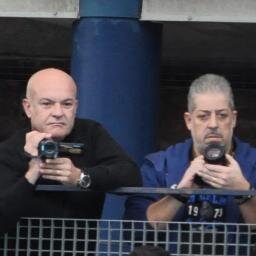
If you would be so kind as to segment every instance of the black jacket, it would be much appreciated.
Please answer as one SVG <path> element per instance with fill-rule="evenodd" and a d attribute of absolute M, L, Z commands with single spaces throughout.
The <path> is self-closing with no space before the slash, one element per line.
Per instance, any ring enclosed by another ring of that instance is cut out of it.
<path fill-rule="evenodd" d="M 5 233 L 15 226 L 20 217 L 79 218 L 100 218 L 105 195 L 104 190 L 112 189 L 123 186 L 141 186 L 141 178 L 137 166 L 124 152 L 120 147 L 100 124 L 91 120 L 76 119 L 74 127 L 69 136 L 65 138 L 65 142 L 85 143 L 85 154 L 81 156 L 71 156 L 74 165 L 85 170 L 90 174 L 92 182 L 90 187 L 96 190 L 92 192 L 50 191 L 36 191 L 35 186 L 31 184 L 23 177 L 28 169 L 29 158 L 24 153 L 25 135 L 30 129 L 25 129 L 18 132 L 9 139 L 0 144 L 0 234 Z M 50 183 L 40 178 L 38 183 Z"/>

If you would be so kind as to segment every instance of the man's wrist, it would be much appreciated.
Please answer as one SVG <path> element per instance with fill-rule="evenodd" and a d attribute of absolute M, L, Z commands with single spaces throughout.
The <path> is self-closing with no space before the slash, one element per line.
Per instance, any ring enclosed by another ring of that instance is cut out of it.
<path fill-rule="evenodd" d="M 253 195 L 246 195 L 244 196 L 236 196 L 235 195 L 234 200 L 237 205 L 241 205 L 245 203 L 251 199 L 251 198 L 255 196 Z M 255 190 L 253 186 L 250 184 L 249 187 L 248 191 L 253 191 Z"/>
<path fill-rule="evenodd" d="M 180 194 L 171 194 L 171 196 L 180 202 L 184 204 L 186 204 L 188 200 L 189 196 L 188 195 Z M 170 188 L 173 189 L 179 189 L 177 184 L 172 184 Z"/>
<path fill-rule="evenodd" d="M 39 163 L 37 159 L 31 159 L 29 162 L 29 168 L 25 174 L 24 176 L 25 178 L 30 184 L 35 185 L 40 176 L 39 169 Z"/>

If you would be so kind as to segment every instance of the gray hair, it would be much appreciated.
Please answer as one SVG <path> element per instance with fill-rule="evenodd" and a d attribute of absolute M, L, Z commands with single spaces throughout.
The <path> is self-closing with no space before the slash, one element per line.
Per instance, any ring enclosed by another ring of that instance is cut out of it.
<path fill-rule="evenodd" d="M 230 108 L 233 109 L 235 108 L 234 103 L 234 98 L 233 94 L 232 89 L 228 80 L 224 77 L 219 75 L 213 74 L 206 74 L 199 77 L 192 82 L 190 86 L 187 101 L 188 99 L 188 111 L 191 112 L 195 109 L 195 96 L 202 93 L 209 92 L 218 92 L 222 93 L 228 97 L 229 103 Z"/>

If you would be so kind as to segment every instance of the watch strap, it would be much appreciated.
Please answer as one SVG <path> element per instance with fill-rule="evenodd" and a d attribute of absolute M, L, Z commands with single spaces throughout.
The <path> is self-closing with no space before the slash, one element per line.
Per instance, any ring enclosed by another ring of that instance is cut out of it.
<path fill-rule="evenodd" d="M 248 201 L 249 200 L 253 197 L 255 196 L 253 195 L 247 195 L 245 196 L 236 196 L 235 195 L 234 200 L 237 205 L 241 205 Z M 249 191 L 253 191 L 255 190 L 253 186 L 250 184 L 250 186 Z"/>
<path fill-rule="evenodd" d="M 189 198 L 189 197 L 188 195 L 180 194 L 171 194 L 172 197 L 184 204 L 186 204 Z M 173 189 L 177 189 L 178 184 L 177 186 L 177 184 L 173 184 L 170 188 Z"/>

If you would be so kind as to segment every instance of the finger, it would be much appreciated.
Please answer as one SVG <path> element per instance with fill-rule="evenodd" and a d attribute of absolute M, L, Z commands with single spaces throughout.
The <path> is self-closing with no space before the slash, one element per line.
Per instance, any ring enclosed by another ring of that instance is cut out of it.
<path fill-rule="evenodd" d="M 41 170 L 42 169 L 46 169 L 45 170 L 47 169 L 52 170 L 62 170 L 67 169 L 62 166 L 64 165 L 58 164 L 44 164 L 40 165 Z"/>
<path fill-rule="evenodd" d="M 68 170 L 71 169 L 71 164 L 68 162 L 42 162 L 40 165 L 41 168 L 48 169 L 53 169 L 57 170 L 55 169 L 66 170 L 64 169 Z"/>
<path fill-rule="evenodd" d="M 216 188 L 223 188 L 225 186 L 225 182 L 224 181 L 221 177 L 217 177 L 205 174 L 204 173 L 201 177 L 204 182 Z"/>
<path fill-rule="evenodd" d="M 236 161 L 235 160 L 231 155 L 227 154 L 225 156 L 230 166 L 231 165 L 236 164 Z"/>
<path fill-rule="evenodd" d="M 223 172 L 227 167 L 221 165 L 205 164 L 205 167 L 208 171 L 218 173 L 223 173 Z"/>
<path fill-rule="evenodd" d="M 40 169 L 40 173 L 44 175 L 59 176 L 69 177 L 70 175 L 70 171 L 64 170 L 65 171 L 61 170 L 45 169 Z"/>
<path fill-rule="evenodd" d="M 59 170 L 47 169 L 40 169 L 40 173 L 44 175 L 58 176 L 62 176 L 63 175 L 63 171 Z"/>
<path fill-rule="evenodd" d="M 218 179 L 216 178 L 220 178 L 220 173 L 211 171 L 212 170 L 205 169 L 204 170 L 200 170 L 198 171 L 198 175 L 204 178 L 210 178 L 212 177 Z"/>
<path fill-rule="evenodd" d="M 205 162 L 203 156 L 201 156 L 201 155 L 197 157 L 191 162 L 196 163 L 202 163 L 203 164 Z"/>
<path fill-rule="evenodd" d="M 58 181 L 62 183 L 67 183 L 69 181 L 67 177 L 61 176 L 55 176 L 47 175 L 43 175 L 41 176 L 45 179 L 51 180 Z"/>
<path fill-rule="evenodd" d="M 198 160 L 203 160 L 204 158 L 204 156 L 202 155 L 197 156 L 195 159 Z"/>
<path fill-rule="evenodd" d="M 46 159 L 45 162 L 47 164 L 62 164 L 67 162 L 67 158 L 55 158 L 53 159 Z"/>
<path fill-rule="evenodd" d="M 36 139 L 38 143 L 42 140 L 45 139 L 50 139 L 51 138 L 51 134 L 47 133 L 39 133 Z"/>
<path fill-rule="evenodd" d="M 54 169 L 71 169 L 72 165 L 72 162 L 70 160 L 64 159 L 46 159 L 48 160 L 44 162 L 42 166 Z"/>
<path fill-rule="evenodd" d="M 216 182 L 206 179 L 202 179 L 205 183 L 214 188 L 222 188 L 223 186 Z"/>

